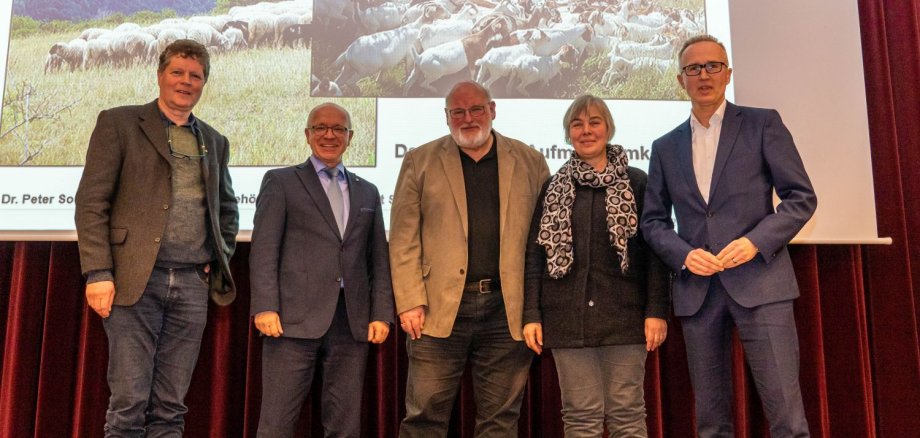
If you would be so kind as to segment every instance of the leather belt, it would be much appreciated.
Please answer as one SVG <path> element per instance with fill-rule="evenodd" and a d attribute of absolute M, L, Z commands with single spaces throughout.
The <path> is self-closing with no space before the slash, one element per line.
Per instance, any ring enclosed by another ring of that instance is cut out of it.
<path fill-rule="evenodd" d="M 482 279 L 482 280 L 466 283 L 463 289 L 464 292 L 485 294 L 501 290 L 500 280 L 496 279 Z"/>

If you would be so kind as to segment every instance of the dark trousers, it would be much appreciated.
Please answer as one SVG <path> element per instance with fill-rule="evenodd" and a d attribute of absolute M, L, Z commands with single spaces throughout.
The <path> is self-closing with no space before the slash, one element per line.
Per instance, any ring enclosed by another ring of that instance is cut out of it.
<path fill-rule="evenodd" d="M 340 293 L 334 317 L 328 331 L 321 339 L 309 339 L 264 337 L 262 355 L 262 400 L 258 431 L 258 437 L 277 438 L 293 436 L 304 401 L 310 390 L 316 368 L 321 368 L 323 378 L 322 397 L 322 423 L 327 437 L 360 437 L 362 395 L 369 345 L 366 341 L 356 341 L 350 332 L 343 294 Z"/>
<path fill-rule="evenodd" d="M 510 334 L 501 293 L 496 291 L 488 294 L 464 293 L 451 334 L 447 339 L 424 336 L 416 340 L 407 339 L 407 350 L 409 361 L 406 397 L 406 416 L 401 425 L 399 437 L 433 438 L 446 436 L 452 409 L 467 361 L 471 361 L 476 417 L 475 437 L 516 437 L 518 420 L 523 393 L 533 355 L 523 342 L 515 341 Z"/>
<path fill-rule="evenodd" d="M 198 357 L 201 339 L 207 320 L 208 285 L 206 275 L 200 268 L 190 267 L 182 269 L 154 268 L 145 290 L 138 302 L 131 306 L 113 306 L 110 316 L 103 321 L 109 345 L 109 359 L 107 377 L 111 395 L 106 416 L 105 437 L 181 437 L 184 430 L 184 415 L 187 411 L 184 401 Z"/>
<path fill-rule="evenodd" d="M 799 384 L 799 348 L 791 300 L 747 308 L 736 303 L 727 293 L 718 278 L 714 275 L 704 304 L 695 315 L 680 318 L 685 339 L 691 380 L 695 395 L 697 430 L 699 437 L 734 437 L 731 406 L 733 398 L 731 360 L 731 327 L 737 327 L 741 342 L 770 427 L 771 438 L 809 437 Z"/>

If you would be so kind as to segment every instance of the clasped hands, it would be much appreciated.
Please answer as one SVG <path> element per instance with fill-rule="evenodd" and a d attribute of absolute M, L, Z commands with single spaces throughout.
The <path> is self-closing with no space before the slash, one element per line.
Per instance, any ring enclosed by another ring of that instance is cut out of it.
<path fill-rule="evenodd" d="M 264 311 L 255 315 L 254 322 L 257 329 L 264 335 L 274 337 L 278 337 L 283 334 L 283 330 L 278 313 L 273 311 Z M 382 321 L 374 321 L 369 323 L 368 328 L 368 336 L 367 341 L 376 344 L 382 344 L 386 339 L 389 332 L 389 323 Z"/>
<path fill-rule="evenodd" d="M 758 248 L 746 237 L 741 237 L 731 242 L 716 255 L 713 254 L 701 248 L 697 248 L 689 252 L 685 260 L 684 265 L 688 270 L 694 274 L 702 276 L 709 276 L 725 270 L 735 268 L 749 261 L 755 257 L 758 252 Z"/>

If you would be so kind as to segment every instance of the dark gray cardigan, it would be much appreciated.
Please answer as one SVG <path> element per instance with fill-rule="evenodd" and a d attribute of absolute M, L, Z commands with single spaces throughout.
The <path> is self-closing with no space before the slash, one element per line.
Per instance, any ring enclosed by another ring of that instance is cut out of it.
<path fill-rule="evenodd" d="M 574 260 L 571 270 L 562 279 L 553 279 L 547 274 L 545 249 L 536 242 L 543 209 L 543 201 L 549 180 L 542 189 L 532 220 L 526 254 L 524 312 L 523 323 L 542 322 L 544 348 L 566 348 L 645 343 L 644 320 L 649 317 L 667 319 L 669 315 L 669 271 L 647 246 L 640 232 L 628 241 L 629 270 L 624 274 L 620 268 L 620 258 L 610 242 L 606 226 L 605 190 L 576 185 L 576 197 L 572 213 Z M 646 173 L 630 166 L 627 173 L 637 202 L 637 214 L 641 213 L 646 183 Z"/>

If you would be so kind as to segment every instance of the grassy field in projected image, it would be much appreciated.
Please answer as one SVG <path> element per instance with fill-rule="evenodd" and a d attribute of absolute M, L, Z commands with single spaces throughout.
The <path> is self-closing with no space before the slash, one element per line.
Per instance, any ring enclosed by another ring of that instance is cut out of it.
<path fill-rule="evenodd" d="M 13 37 L 10 43 L 0 138 L 0 166 L 32 165 L 47 166 L 78 166 L 84 163 L 86 148 L 98 114 L 101 110 L 122 105 L 148 103 L 157 96 L 156 65 L 146 64 L 125 68 L 107 66 L 70 72 L 66 65 L 59 71 L 43 75 L 43 62 L 50 47 L 56 42 L 71 41 L 78 33 L 39 34 L 21 38 Z M 230 53 L 212 54 L 211 74 L 203 96 L 193 113 L 228 137 L 231 145 L 231 165 L 273 166 L 300 163 L 310 154 L 303 132 L 309 108 L 329 98 L 310 98 L 310 48 L 259 48 Z M 376 165 L 375 138 L 376 103 L 374 99 L 332 99 L 347 109 L 351 114 L 356 133 L 345 157 L 346 164 L 352 166 L 372 166 Z M 20 126 L 27 103 L 30 115 L 43 117 Z"/>

